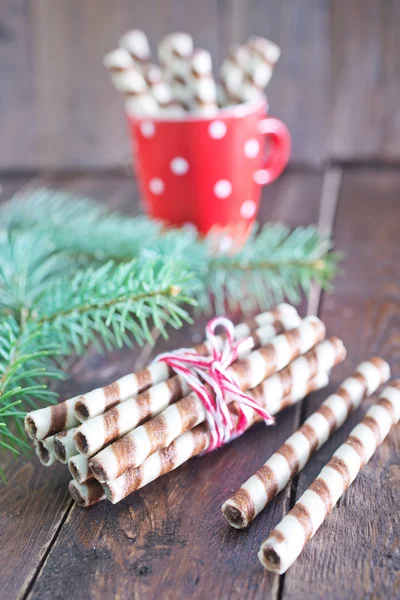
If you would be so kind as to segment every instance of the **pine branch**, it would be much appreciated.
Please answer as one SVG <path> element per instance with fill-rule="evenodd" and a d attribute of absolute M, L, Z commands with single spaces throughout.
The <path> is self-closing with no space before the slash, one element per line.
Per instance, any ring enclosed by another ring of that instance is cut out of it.
<path fill-rule="evenodd" d="M 165 324 L 178 328 L 186 321 L 190 320 L 187 311 L 182 308 L 180 304 L 195 304 L 190 292 L 197 284 L 192 274 L 175 260 L 143 259 L 121 264 L 109 262 L 97 268 L 91 267 L 78 273 L 72 280 L 58 279 L 49 288 L 31 314 L 31 319 L 42 328 L 44 335 L 55 335 L 71 344 L 75 352 L 81 353 L 89 343 L 93 343 L 97 348 L 101 348 L 101 342 L 109 349 L 126 345 L 132 346 L 132 338 L 139 344 L 153 340 L 150 331 L 153 324 L 166 336 Z"/>

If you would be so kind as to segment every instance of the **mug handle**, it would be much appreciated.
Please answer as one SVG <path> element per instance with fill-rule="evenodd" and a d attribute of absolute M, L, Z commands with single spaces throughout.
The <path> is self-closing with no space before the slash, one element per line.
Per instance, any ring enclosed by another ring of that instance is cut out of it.
<path fill-rule="evenodd" d="M 261 169 L 254 174 L 255 182 L 261 185 L 265 185 L 274 181 L 282 172 L 286 166 L 289 160 L 291 147 L 291 140 L 289 132 L 285 124 L 278 119 L 270 118 L 265 118 L 260 121 L 258 125 L 259 131 L 268 137 L 270 145 L 269 153 Z"/>

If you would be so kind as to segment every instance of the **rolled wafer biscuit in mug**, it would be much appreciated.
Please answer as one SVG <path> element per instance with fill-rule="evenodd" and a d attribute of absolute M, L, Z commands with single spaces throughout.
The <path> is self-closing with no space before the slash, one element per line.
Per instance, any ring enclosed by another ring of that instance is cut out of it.
<path fill-rule="evenodd" d="M 162 72 L 159 66 L 150 62 L 142 68 L 143 75 L 147 84 L 149 92 L 155 99 L 161 110 L 160 114 L 163 116 L 181 116 L 185 112 L 181 104 L 174 99 L 171 87 L 163 78 Z"/>
<path fill-rule="evenodd" d="M 247 75 L 255 86 L 261 90 L 265 88 L 269 82 L 273 73 L 274 68 L 280 56 L 281 52 L 279 46 L 273 42 L 265 38 L 259 37 L 251 37 L 247 42 L 247 46 L 249 49 L 249 56 L 245 66 L 245 70 Z"/>
<path fill-rule="evenodd" d="M 124 48 L 119 48 L 105 55 L 103 59 L 103 64 L 109 73 L 113 84 L 116 89 L 120 92 L 124 87 L 124 80 L 127 72 L 133 69 L 136 69 L 135 63 L 129 53 Z"/>
<path fill-rule="evenodd" d="M 149 43 L 146 34 L 140 30 L 131 30 L 126 33 L 120 38 L 119 43 L 120 47 L 125 49 L 136 63 L 141 66 L 151 61 L 151 53 Z"/>
<path fill-rule="evenodd" d="M 246 45 L 232 44 L 229 49 L 227 58 L 222 63 L 220 70 L 220 74 L 224 99 L 224 104 L 229 105 L 241 102 L 240 92 L 243 84 L 243 80 L 245 73 L 245 67 L 249 60 L 249 50 Z"/>
<path fill-rule="evenodd" d="M 400 380 L 395 380 L 385 387 L 376 404 L 371 406 L 362 420 L 351 432 L 345 443 L 340 446 L 312 484 L 300 498 L 292 509 L 275 528 L 261 546 L 258 555 L 260 561 L 266 569 L 281 574 L 285 573 L 298 557 L 306 544 L 322 524 L 338 501 L 366 464 L 386 437 L 391 429 L 400 420 Z"/>
<path fill-rule="evenodd" d="M 154 97 L 150 94 L 149 89 L 142 73 L 136 70 L 131 70 L 125 74 L 125 76 L 121 81 L 121 86 L 120 90 L 123 94 L 125 98 L 125 107 L 128 114 L 132 114 L 134 116 L 153 116 L 159 114 L 160 108 Z"/>
<path fill-rule="evenodd" d="M 211 54 L 207 51 L 202 49 L 195 49 L 189 60 L 190 72 L 189 84 L 192 91 L 191 108 L 198 113 L 206 115 L 213 115 L 217 110 L 217 90 L 213 75 Z"/>

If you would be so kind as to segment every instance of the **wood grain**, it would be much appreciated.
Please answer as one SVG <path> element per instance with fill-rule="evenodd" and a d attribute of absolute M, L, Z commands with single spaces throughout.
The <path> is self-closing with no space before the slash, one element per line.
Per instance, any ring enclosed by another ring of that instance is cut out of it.
<path fill-rule="evenodd" d="M 263 573 L 255 558 L 264 527 L 258 519 L 247 533 L 231 531 L 220 516 L 220 506 L 244 477 L 260 465 L 266 453 L 277 448 L 298 423 L 300 411 L 298 407 L 281 415 L 279 427 L 267 431 L 263 425 L 220 451 L 191 462 L 158 480 L 114 506 L 104 503 L 88 511 L 74 507 L 63 526 L 32 588 L 29 598 L 45 600 L 66 593 L 59 591 L 68 589 L 68 594 L 78 598 L 197 598 L 230 598 L 251 597 L 276 598 L 278 590 L 278 577 Z M 262 219 L 284 220 L 291 224 L 318 222 L 322 177 L 314 174 L 292 174 L 284 177 L 266 191 L 262 206 Z M 159 343 L 156 352 L 201 339 L 205 319 L 175 333 L 168 343 Z M 279 520 L 287 506 L 288 494 L 281 494 L 272 504 L 266 518 L 271 526 Z"/>
<path fill-rule="evenodd" d="M 2 0 L 0 10 L 0 122 L 1 138 L 0 149 L 0 169 L 37 167 L 38 163 L 37 158 L 38 147 L 37 108 L 33 66 L 33 54 L 32 49 L 33 41 L 30 26 L 29 4 L 28 0 Z"/>
<path fill-rule="evenodd" d="M 400 375 L 400 256 L 398 240 L 400 221 L 398 194 L 400 183 L 400 174 L 396 172 L 350 171 L 344 175 L 335 229 L 336 248 L 346 252 L 347 257 L 343 266 L 344 274 L 337 282 L 334 295 L 323 296 L 321 315 L 330 333 L 341 336 L 348 349 L 348 359 L 336 371 L 329 387 L 331 391 L 364 359 L 377 353 L 390 362 L 393 376 Z M 400 452 L 400 430 L 397 426 L 361 473 L 285 577 L 283 599 L 293 600 L 309 597 L 314 599 L 335 600 L 340 595 L 341 600 L 400 597 L 400 525 L 397 517 L 400 488 L 400 473 L 398 456 Z M 314 457 L 300 475 L 296 494 L 298 498 L 303 493 L 364 413 L 369 402 L 368 400 Z M 304 418 L 314 411 L 327 394 L 320 392 L 308 400 Z"/>
<path fill-rule="evenodd" d="M 400 121 L 397 101 L 400 91 L 400 43 L 398 34 L 400 19 L 400 3 L 396 0 L 354 0 L 350 2 L 343 0 L 337 0 L 331 4 L 332 10 L 332 122 L 329 153 L 334 158 L 340 160 L 372 159 L 378 161 L 397 161 L 400 156 Z"/>

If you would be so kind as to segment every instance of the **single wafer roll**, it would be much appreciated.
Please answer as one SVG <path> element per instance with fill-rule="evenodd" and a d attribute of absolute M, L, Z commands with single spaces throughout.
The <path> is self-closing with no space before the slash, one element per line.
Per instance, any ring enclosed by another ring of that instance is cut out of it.
<path fill-rule="evenodd" d="M 160 63 L 163 66 L 169 65 L 176 59 L 187 59 L 193 54 L 193 40 L 191 36 L 185 33 L 177 32 L 165 36 L 160 42 L 158 48 L 158 55 Z"/>
<path fill-rule="evenodd" d="M 263 566 L 269 570 L 282 574 L 290 567 L 299 555 L 307 542 L 315 533 L 340 498 L 386 437 L 394 424 L 398 423 L 400 416 L 400 380 L 396 380 L 383 390 L 377 403 L 370 407 L 363 419 L 351 432 L 345 443 L 338 449 L 313 483 L 297 502 L 293 508 L 276 527 L 261 546 L 258 556 Z"/>
<path fill-rule="evenodd" d="M 179 116 L 184 114 L 185 112 L 180 104 L 175 101 L 172 92 L 170 85 L 165 81 L 163 79 L 161 70 L 159 66 L 151 63 L 143 66 L 142 69 L 143 75 L 147 84 L 149 92 L 154 98 L 158 104 L 161 110 L 161 114 L 164 116 Z"/>
<path fill-rule="evenodd" d="M 35 439 L 34 442 L 35 451 L 42 465 L 48 467 L 54 464 L 57 460 L 55 455 L 54 450 L 53 442 L 54 436 L 49 436 L 43 440 Z"/>
<path fill-rule="evenodd" d="M 105 498 L 104 490 L 101 485 L 94 479 L 81 484 L 74 480 L 70 481 L 69 486 L 69 491 L 72 497 L 79 506 L 84 507 L 89 507 L 99 502 Z"/>
<path fill-rule="evenodd" d="M 161 41 L 158 48 L 158 54 L 160 62 L 163 68 L 164 79 L 168 82 L 171 87 L 174 98 L 174 100 L 180 104 L 182 108 L 188 109 L 191 101 L 191 92 L 189 83 L 190 79 L 190 69 L 189 60 L 193 52 L 193 39 L 187 34 L 178 32 L 165 36 Z"/>
<path fill-rule="evenodd" d="M 119 46 L 127 51 L 135 63 L 141 66 L 151 61 L 151 53 L 149 43 L 146 34 L 140 30 L 130 30 L 121 37 L 119 41 Z"/>
<path fill-rule="evenodd" d="M 153 116 L 159 113 L 160 108 L 156 100 L 150 93 L 146 82 L 141 72 L 137 70 L 131 70 L 124 75 L 120 82 L 120 90 L 123 94 L 125 98 L 125 109 L 128 114 L 134 117 L 149 116 Z"/>
<path fill-rule="evenodd" d="M 184 379 L 177 375 L 165 381 L 153 386 L 138 396 L 127 400 L 110 409 L 101 415 L 87 421 L 77 428 L 74 438 L 77 449 L 86 456 L 92 456 L 108 444 L 116 440 L 150 417 L 155 416 L 168 406 L 190 393 L 191 389 Z M 297 315 L 282 315 L 282 319 L 263 326 L 252 332 L 245 323 L 237 327 L 240 336 L 253 338 L 253 349 L 262 346 L 273 340 L 275 335 L 293 327 L 301 320 Z M 251 350 L 247 349 L 239 353 L 239 358 L 244 358 Z M 219 340 L 222 346 L 223 339 L 221 336 Z M 207 344 L 207 351 L 211 349 Z"/>
<path fill-rule="evenodd" d="M 191 393 L 185 398 L 165 410 L 156 417 L 132 431 L 101 451 L 90 460 L 89 464 L 94 474 L 99 481 L 112 480 L 119 476 L 128 468 L 139 466 L 149 455 L 162 448 L 167 446 L 181 434 L 199 424 L 207 419 L 207 412 L 201 401 L 195 393 Z M 253 396 L 260 405 L 260 399 L 268 398 L 268 405 L 274 407 L 274 414 L 283 408 L 281 399 L 288 394 L 296 387 L 306 386 L 309 379 L 319 371 L 329 371 L 337 362 L 339 356 L 344 358 L 345 352 L 341 341 L 331 338 L 295 361 L 290 366 L 266 380 L 253 391 Z"/>
<path fill-rule="evenodd" d="M 76 426 L 79 422 L 74 413 L 74 407 L 77 396 L 63 402 L 30 412 L 25 417 L 24 424 L 25 430 L 31 439 L 38 439 L 42 440 L 63 430 Z"/>
<path fill-rule="evenodd" d="M 337 391 L 326 399 L 318 410 L 308 417 L 304 423 L 262 467 L 239 488 L 222 506 L 222 512 L 231 526 L 239 529 L 246 527 L 287 484 L 304 466 L 312 454 L 317 450 L 327 441 L 328 437 L 342 425 L 352 411 L 358 408 L 363 398 L 374 393 L 380 385 L 386 382 L 390 376 L 390 367 L 385 361 L 378 357 L 374 357 L 359 365 L 352 376 L 345 379 Z"/>
<path fill-rule="evenodd" d="M 74 441 L 74 434 L 77 428 L 73 427 L 73 428 L 63 431 L 55 435 L 53 440 L 54 452 L 57 459 L 60 463 L 66 464 L 70 458 L 78 453 Z"/>
<path fill-rule="evenodd" d="M 103 64 L 108 71 L 115 88 L 120 91 L 124 90 L 126 73 L 135 68 L 135 64 L 132 58 L 128 52 L 121 48 L 119 48 L 105 55 L 103 59 Z"/>
<path fill-rule="evenodd" d="M 107 499 L 115 504 L 131 493 L 144 486 L 166 473 L 175 469 L 191 458 L 207 450 L 211 439 L 208 425 L 203 423 L 180 436 L 167 447 L 153 454 L 148 458 L 137 468 L 128 469 L 123 475 L 113 481 L 104 482 L 103 486 Z M 306 387 L 302 386 L 300 391 L 293 390 L 292 394 L 283 399 L 282 405 L 293 404 L 302 399 L 305 395 L 328 384 L 328 373 L 320 373 L 315 378 L 308 382 Z M 260 419 L 256 413 L 245 407 L 248 420 L 248 428 Z M 235 402 L 228 407 L 233 418 L 237 415 L 235 411 Z M 267 402 L 264 407 L 269 411 Z"/>
<path fill-rule="evenodd" d="M 240 92 L 242 87 L 245 71 L 245 67 L 249 60 L 249 49 L 246 45 L 232 44 L 229 49 L 228 56 L 222 63 L 220 71 L 220 75 L 223 89 L 223 103 L 229 105 L 241 102 Z"/>
<path fill-rule="evenodd" d="M 89 466 L 87 457 L 80 454 L 77 454 L 69 459 L 68 463 L 68 467 L 71 474 L 74 479 L 79 483 L 84 483 L 94 477 Z"/>
<path fill-rule="evenodd" d="M 264 89 L 270 81 L 276 63 L 279 59 L 281 52 L 278 45 L 265 38 L 259 37 L 250 37 L 246 44 L 249 50 L 248 60 L 246 61 L 245 70 L 246 74 L 252 83 L 260 90 Z"/>
<path fill-rule="evenodd" d="M 207 51 L 202 49 L 195 49 L 189 61 L 190 73 L 190 87 L 192 91 L 191 108 L 199 114 L 208 115 L 216 114 L 217 108 L 217 90 L 213 75 L 211 54 Z"/>
<path fill-rule="evenodd" d="M 134 396 L 167 379 L 173 375 L 172 371 L 162 362 L 150 364 L 151 365 L 135 374 L 129 374 L 106 386 L 92 391 L 75 399 L 75 414 L 77 419 L 82 422 L 101 414 L 110 408 L 129 398 Z M 295 308 L 290 305 L 283 303 L 270 310 L 260 314 L 236 326 L 234 331 L 235 339 L 239 340 L 248 336 L 251 330 L 268 325 L 278 329 L 281 322 L 285 328 L 289 329 L 297 325 L 300 319 Z M 199 353 L 208 354 L 211 349 L 207 341 L 192 348 Z M 61 427 L 58 431 L 65 428 Z"/>

